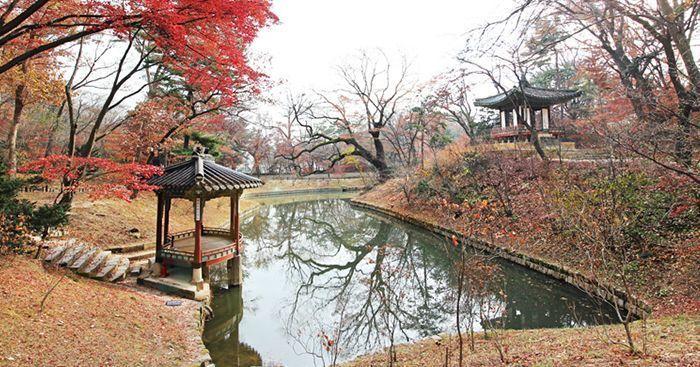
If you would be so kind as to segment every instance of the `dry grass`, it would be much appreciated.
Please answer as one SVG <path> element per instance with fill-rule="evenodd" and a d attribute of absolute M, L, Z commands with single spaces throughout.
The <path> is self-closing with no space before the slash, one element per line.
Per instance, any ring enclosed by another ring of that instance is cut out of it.
<path fill-rule="evenodd" d="M 153 243 L 155 239 L 156 209 L 156 199 L 154 194 L 144 193 L 131 203 L 116 199 L 91 200 L 85 195 L 77 195 L 72 207 L 70 222 L 66 229 L 65 237 L 78 239 L 87 243 L 103 248 L 134 243 Z M 246 193 L 290 192 L 301 190 L 352 187 L 363 187 L 362 179 L 333 179 L 329 180 L 270 180 L 261 188 L 246 191 Z M 220 198 L 206 202 L 204 213 L 204 222 L 206 226 L 219 227 L 229 224 L 229 198 Z M 171 212 L 171 231 L 190 230 L 193 226 L 193 212 L 191 202 L 184 200 L 174 200 Z M 47 202 L 53 200 L 53 195 L 45 193 L 24 193 L 23 198 L 39 202 Z M 258 205 L 255 200 L 248 200 L 244 198 L 241 202 L 241 211 L 245 211 Z M 139 229 L 142 238 L 136 239 L 129 234 L 130 229 Z"/>
<path fill-rule="evenodd" d="M 483 333 L 477 336 L 475 352 L 471 352 L 465 344 L 464 366 L 600 366 L 700 366 L 700 317 L 677 316 L 653 320 L 648 323 L 647 344 L 647 353 L 631 354 L 623 347 L 613 342 L 624 340 L 624 332 L 621 326 L 601 326 L 586 328 L 564 329 L 547 329 L 512 331 L 504 331 L 502 340 L 507 349 L 506 362 L 502 362 L 492 340 L 485 339 Z M 396 367 L 438 367 L 445 366 L 445 355 L 449 351 L 449 367 L 458 366 L 458 346 L 456 336 L 444 336 L 440 345 L 430 339 L 398 346 Z M 364 356 L 342 366 L 346 367 L 388 366 L 387 353 L 380 353 Z M 641 323 L 637 321 L 634 325 L 638 341 Z"/>
<path fill-rule="evenodd" d="M 199 336 L 196 320 L 197 302 L 183 300 L 183 305 L 178 307 L 165 307 L 167 297 L 134 289 L 127 285 L 108 284 L 76 276 L 63 269 L 44 268 L 42 262 L 12 255 L 0 258 L 0 326 L 0 366 L 79 366 L 86 365 L 109 366 L 168 366 L 189 365 L 201 355 Z M 59 284 L 46 300 L 44 311 L 40 313 L 40 304 L 45 292 L 60 280 Z"/>

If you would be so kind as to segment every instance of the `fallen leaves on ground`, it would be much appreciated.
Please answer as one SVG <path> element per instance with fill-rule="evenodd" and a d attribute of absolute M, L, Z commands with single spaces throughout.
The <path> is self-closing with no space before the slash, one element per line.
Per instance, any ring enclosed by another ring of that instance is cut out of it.
<path fill-rule="evenodd" d="M 0 352 L 0 366 L 81 366 L 86 365 L 109 366 L 171 366 L 188 365 L 201 355 L 196 317 L 197 303 L 187 300 L 181 307 L 168 307 L 164 304 L 169 298 L 155 293 L 139 291 L 127 285 L 105 283 L 80 277 L 64 269 L 45 268 L 41 261 L 28 259 L 22 256 L 11 255 L 0 257 Z M 59 284 L 47 298 L 43 312 L 40 312 L 40 303 L 46 292 L 60 279 Z"/>
<path fill-rule="evenodd" d="M 511 330 L 502 333 L 501 341 L 507 351 L 506 362 L 502 362 L 495 347 L 494 339 L 487 339 L 481 334 L 477 334 L 475 352 L 469 349 L 466 335 L 464 339 L 464 366 L 630 366 L 700 366 L 700 317 L 675 316 L 652 320 L 647 324 L 647 353 L 630 354 L 624 346 L 615 343 L 624 341 L 624 329 L 619 325 L 566 329 Z M 397 360 L 393 365 L 397 367 L 445 367 L 445 357 L 448 353 L 448 367 L 458 366 L 458 337 L 453 336 L 443 336 L 441 343 L 437 343 L 431 338 L 396 347 Z M 343 365 L 345 367 L 357 367 L 388 366 L 388 353 L 384 352 L 364 356 Z M 640 334 L 641 322 L 636 322 L 634 326 L 634 332 L 641 347 L 641 338 Z"/>

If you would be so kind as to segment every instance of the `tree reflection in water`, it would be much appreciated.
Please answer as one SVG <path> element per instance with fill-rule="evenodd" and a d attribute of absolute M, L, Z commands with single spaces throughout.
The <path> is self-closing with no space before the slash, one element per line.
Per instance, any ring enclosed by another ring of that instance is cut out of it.
<path fill-rule="evenodd" d="M 350 207 L 346 201 L 324 200 L 266 207 L 243 223 L 242 229 L 246 243 L 244 259 L 244 272 L 282 271 L 275 276 L 292 288 L 283 304 L 279 305 L 281 323 L 295 352 L 309 354 L 317 365 L 328 365 L 377 348 L 451 330 L 454 324 L 453 308 L 451 301 L 455 284 L 451 270 L 454 258 L 450 253 L 448 242 L 418 229 Z M 557 327 L 596 323 L 597 308 L 579 292 L 541 275 L 508 263 L 500 262 L 502 286 L 492 290 L 488 297 L 499 304 L 500 313 L 490 318 L 509 328 Z M 218 322 L 215 308 L 215 323 L 208 323 L 204 341 L 227 335 L 236 341 L 226 345 L 231 349 L 238 348 L 238 318 Z M 225 314 L 227 308 L 242 310 L 242 305 L 217 303 L 215 298 L 214 306 Z M 208 346 L 213 355 L 219 346 L 209 342 Z M 223 363 L 214 356 L 216 365 L 244 366 Z M 212 270 L 212 281 L 218 279 L 217 270 Z M 571 312 L 570 305 L 575 305 L 577 313 Z M 226 359 L 234 352 L 225 351 Z"/>

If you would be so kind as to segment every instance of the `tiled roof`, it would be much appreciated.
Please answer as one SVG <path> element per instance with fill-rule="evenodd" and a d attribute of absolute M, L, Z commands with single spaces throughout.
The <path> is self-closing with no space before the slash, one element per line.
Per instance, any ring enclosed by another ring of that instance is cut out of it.
<path fill-rule="evenodd" d="M 163 175 L 151 179 L 148 183 L 156 186 L 160 186 L 160 191 L 180 193 L 198 189 L 208 192 L 225 191 L 229 191 L 235 189 L 243 189 L 259 187 L 265 184 L 259 179 L 215 163 L 210 156 L 195 154 L 191 159 L 166 167 Z"/>
<path fill-rule="evenodd" d="M 499 109 L 508 109 L 512 108 L 516 105 L 521 105 L 525 102 L 534 108 L 539 108 L 553 105 L 563 103 L 581 96 L 581 92 L 576 90 L 564 89 L 556 89 L 540 88 L 527 86 L 515 87 L 504 93 L 488 97 L 475 100 L 475 106 Z"/>

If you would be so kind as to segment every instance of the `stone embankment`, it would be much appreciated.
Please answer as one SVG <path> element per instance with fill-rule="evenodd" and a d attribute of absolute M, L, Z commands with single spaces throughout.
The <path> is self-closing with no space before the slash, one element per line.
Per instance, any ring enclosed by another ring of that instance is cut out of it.
<path fill-rule="evenodd" d="M 650 307 L 640 300 L 629 297 L 622 291 L 611 286 L 587 277 L 581 273 L 563 266 L 550 263 L 542 259 L 536 258 L 480 239 L 470 238 L 459 242 L 485 252 L 490 253 L 512 262 L 570 284 L 590 294 L 594 294 L 601 298 L 626 310 L 639 317 L 650 314 Z M 462 239 L 462 234 L 452 229 L 437 223 L 431 223 L 403 214 L 384 206 L 357 198 L 350 201 L 354 206 L 374 211 L 392 218 L 397 219 L 428 230 L 438 235 L 448 238 L 453 238 Z"/>

